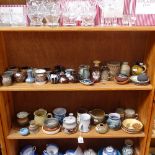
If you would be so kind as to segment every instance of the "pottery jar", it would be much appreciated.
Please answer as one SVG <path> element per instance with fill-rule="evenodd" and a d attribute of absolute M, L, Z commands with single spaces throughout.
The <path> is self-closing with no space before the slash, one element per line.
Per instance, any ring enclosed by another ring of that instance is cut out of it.
<path fill-rule="evenodd" d="M 125 145 L 122 150 L 122 155 L 133 155 L 134 154 L 133 141 L 129 139 L 126 139 L 125 141 Z"/>
<path fill-rule="evenodd" d="M 20 83 L 25 81 L 26 77 L 26 74 L 24 72 L 20 71 L 21 72 L 17 72 L 14 74 L 14 78 L 15 82 L 16 82 Z"/>
<path fill-rule="evenodd" d="M 79 128 L 80 132 L 89 132 L 90 128 L 91 116 L 88 114 L 81 114 L 80 117 L 80 121 Z"/>
<path fill-rule="evenodd" d="M 105 118 L 105 112 L 101 109 L 94 109 L 90 111 L 89 112 L 90 116 L 91 114 L 92 120 L 95 125 L 103 122 Z"/>
<path fill-rule="evenodd" d="M 109 146 L 105 148 L 104 147 L 102 155 L 117 155 L 117 150 L 116 150 L 111 146 Z"/>
<path fill-rule="evenodd" d="M 100 65 L 101 61 L 96 60 L 92 62 L 94 63 L 94 65 L 92 69 L 92 80 L 95 82 L 99 82 L 101 77 L 101 72 Z"/>
<path fill-rule="evenodd" d="M 115 79 L 113 78 L 120 73 L 120 62 L 114 62 L 116 61 L 107 63 L 107 67 L 110 69 L 111 79 L 111 80 Z"/>
<path fill-rule="evenodd" d="M 10 74 L 3 74 L 2 77 L 2 85 L 4 86 L 8 86 L 12 85 L 13 82 L 12 77 Z"/>
<path fill-rule="evenodd" d="M 109 129 L 107 124 L 99 123 L 101 124 L 96 125 L 96 129 L 95 127 L 97 133 L 102 134 L 103 134 L 107 133 Z"/>
<path fill-rule="evenodd" d="M 138 118 L 138 113 L 137 115 L 134 109 L 128 109 L 130 108 L 126 109 L 125 110 L 125 116 L 126 120 L 128 118 Z"/>
<path fill-rule="evenodd" d="M 90 67 L 87 65 L 80 65 L 79 68 L 79 72 L 78 72 L 80 80 L 89 79 L 90 79 Z"/>
<path fill-rule="evenodd" d="M 59 122 L 57 118 L 55 118 L 49 117 L 51 118 L 46 118 L 44 122 L 44 127 L 50 129 L 58 129 L 60 127 Z"/>
<path fill-rule="evenodd" d="M 55 108 L 53 111 L 54 117 L 58 119 L 60 123 L 62 123 L 64 118 L 65 118 L 67 110 L 64 108 Z"/>
<path fill-rule="evenodd" d="M 109 81 L 111 78 L 110 71 L 108 67 L 106 66 L 102 66 L 101 79 L 101 81 L 105 82 L 103 81 Z"/>
<path fill-rule="evenodd" d="M 69 134 L 74 133 L 77 131 L 77 125 L 76 118 L 72 115 L 74 114 L 70 113 L 69 116 L 65 117 L 63 120 L 63 130 L 64 132 Z"/>
<path fill-rule="evenodd" d="M 76 83 L 78 80 L 77 75 L 74 69 L 66 69 L 65 72 L 66 77 L 68 78 L 69 82 L 74 83 Z"/>
<path fill-rule="evenodd" d="M 19 131 L 19 133 L 23 136 L 27 136 L 29 133 L 29 129 L 27 128 L 21 128 Z"/>
<path fill-rule="evenodd" d="M 29 117 L 28 119 L 29 113 L 27 112 L 21 112 L 17 113 L 17 122 L 20 126 L 24 126 L 23 127 L 28 125 L 29 121 Z"/>
<path fill-rule="evenodd" d="M 59 76 L 56 74 L 52 73 L 50 76 L 50 79 L 49 79 L 52 84 L 56 84 L 59 83 Z"/>
<path fill-rule="evenodd" d="M 45 84 L 47 81 L 46 70 L 44 69 L 36 69 L 35 72 L 35 83 L 38 84 Z"/>
<path fill-rule="evenodd" d="M 27 72 L 27 77 L 25 81 L 27 82 L 25 83 L 34 83 L 35 79 L 33 76 L 33 72 L 32 74 L 33 70 L 32 69 L 28 69 Z"/>
<path fill-rule="evenodd" d="M 116 130 L 120 129 L 121 125 L 121 119 L 120 114 L 116 113 L 110 113 L 108 116 L 107 123 L 110 129 Z"/>
<path fill-rule="evenodd" d="M 130 74 L 130 65 L 129 67 L 128 62 L 123 62 L 121 66 L 120 74 L 121 73 L 123 75 L 129 76 Z"/>
<path fill-rule="evenodd" d="M 65 84 L 69 82 L 69 81 L 65 74 L 64 73 L 60 73 L 60 77 L 59 82 L 63 84 Z"/>
<path fill-rule="evenodd" d="M 37 133 L 39 130 L 39 126 L 34 122 L 36 121 L 32 120 L 29 122 L 30 126 L 29 124 L 29 129 L 30 133 Z"/>
<path fill-rule="evenodd" d="M 50 113 L 46 113 L 48 112 L 44 109 L 39 109 L 34 112 L 34 117 L 35 123 L 39 125 L 39 126 L 43 126 L 44 124 L 45 119 L 49 116 L 51 117 L 53 115 Z"/>
<path fill-rule="evenodd" d="M 77 112 L 77 122 L 79 125 L 80 121 L 80 116 L 81 114 L 85 114 L 88 113 L 88 110 L 83 108 L 80 108 Z"/>

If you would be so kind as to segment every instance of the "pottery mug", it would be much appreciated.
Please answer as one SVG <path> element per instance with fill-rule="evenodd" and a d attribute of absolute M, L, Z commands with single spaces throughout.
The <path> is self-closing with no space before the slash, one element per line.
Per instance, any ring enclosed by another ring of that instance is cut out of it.
<path fill-rule="evenodd" d="M 79 130 L 82 132 L 89 132 L 90 128 L 90 126 L 91 116 L 88 114 L 82 114 L 80 115 L 80 119 Z"/>
<path fill-rule="evenodd" d="M 52 117 L 52 114 L 50 113 L 46 113 L 48 112 L 44 109 L 39 109 L 35 111 L 34 114 L 34 119 L 37 125 L 42 126 L 44 125 L 44 121 L 47 119 L 45 118 Z"/>
<path fill-rule="evenodd" d="M 138 114 L 136 113 L 134 109 L 133 109 L 127 108 L 129 109 L 125 109 L 125 117 L 126 119 L 130 118 L 134 118 L 137 119 L 138 118 Z"/>
<path fill-rule="evenodd" d="M 80 121 L 80 117 L 83 113 L 84 114 L 88 113 L 88 110 L 83 108 L 80 108 L 77 113 L 77 122 L 79 125 Z"/>

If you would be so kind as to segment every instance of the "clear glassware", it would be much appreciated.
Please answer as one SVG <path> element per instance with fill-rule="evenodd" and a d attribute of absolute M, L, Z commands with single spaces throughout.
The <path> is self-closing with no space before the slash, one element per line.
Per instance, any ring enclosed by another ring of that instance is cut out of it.
<path fill-rule="evenodd" d="M 81 4 L 80 6 L 81 10 L 80 11 L 82 24 L 80 25 L 85 26 L 94 26 L 96 13 L 96 2 L 92 0 L 81 0 Z"/>
<path fill-rule="evenodd" d="M 28 7 L 27 12 L 28 16 L 30 19 L 30 25 L 35 26 L 39 26 L 43 25 L 43 21 L 42 23 L 45 14 L 45 10 L 46 10 L 43 4 L 43 1 L 41 0 L 27 0 L 27 9 Z"/>
<path fill-rule="evenodd" d="M 46 9 L 45 14 L 45 18 L 48 26 L 59 26 L 59 22 L 61 14 L 61 5 L 59 0 L 45 0 L 44 3 Z"/>
<path fill-rule="evenodd" d="M 80 17 L 79 12 L 79 1 L 77 0 L 65 0 L 63 1 L 62 2 L 62 11 L 63 25 L 66 26 L 76 26 L 77 21 Z"/>

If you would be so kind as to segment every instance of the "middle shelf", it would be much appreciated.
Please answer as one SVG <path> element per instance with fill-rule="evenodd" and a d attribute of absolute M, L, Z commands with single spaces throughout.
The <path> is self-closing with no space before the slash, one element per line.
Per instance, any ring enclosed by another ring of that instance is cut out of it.
<path fill-rule="evenodd" d="M 9 139 L 51 139 L 51 138 L 55 139 L 64 138 L 77 138 L 81 135 L 84 138 L 144 138 L 146 133 L 142 132 L 135 134 L 129 134 L 125 132 L 122 130 L 115 131 L 111 130 L 110 130 L 105 134 L 100 134 L 95 131 L 95 127 L 92 127 L 90 131 L 87 133 L 81 133 L 78 131 L 77 133 L 73 134 L 66 134 L 62 132 L 60 132 L 56 134 L 52 135 L 48 135 L 42 132 L 42 130 L 41 129 L 38 133 L 34 134 L 30 134 L 27 136 L 21 136 L 19 133 L 19 128 L 15 127 L 13 127 L 10 132 L 8 136 L 6 137 Z"/>
<path fill-rule="evenodd" d="M 32 84 L 22 83 L 18 83 L 14 84 L 11 86 L 4 86 L 0 87 L 0 91 L 109 91 L 132 90 L 152 90 L 153 88 L 151 84 L 147 85 L 148 86 L 142 85 L 136 85 L 132 83 L 127 84 L 123 85 L 120 85 L 116 83 L 113 81 L 108 81 L 104 83 L 95 83 L 94 85 L 90 86 L 86 86 L 80 83 L 76 83 L 62 84 L 52 84 L 48 83 L 43 85 Z"/>

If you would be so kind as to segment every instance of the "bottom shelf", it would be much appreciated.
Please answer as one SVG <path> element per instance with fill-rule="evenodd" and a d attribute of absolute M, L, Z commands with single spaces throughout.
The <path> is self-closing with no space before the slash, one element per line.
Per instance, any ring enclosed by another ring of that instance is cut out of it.
<path fill-rule="evenodd" d="M 116 131 L 110 130 L 105 134 L 100 134 L 96 132 L 95 127 L 92 127 L 90 131 L 91 132 L 86 133 L 82 133 L 78 132 L 74 134 L 66 134 L 62 132 L 60 132 L 56 134 L 52 135 L 48 135 L 44 133 L 43 133 L 41 129 L 40 130 L 38 133 L 34 134 L 30 134 L 27 136 L 23 136 L 19 134 L 19 128 L 15 127 L 13 127 L 10 132 L 10 134 L 6 137 L 9 139 L 50 139 L 54 138 L 52 139 L 67 138 L 77 138 L 81 135 L 84 138 L 141 138 L 145 137 L 145 133 L 143 132 L 142 132 L 135 134 L 129 134 L 120 129 L 121 130 Z"/>

